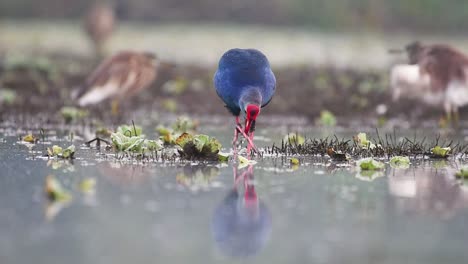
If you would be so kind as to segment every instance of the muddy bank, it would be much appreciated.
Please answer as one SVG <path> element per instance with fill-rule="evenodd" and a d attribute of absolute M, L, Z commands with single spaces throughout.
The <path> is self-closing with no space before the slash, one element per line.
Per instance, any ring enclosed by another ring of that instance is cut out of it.
<path fill-rule="evenodd" d="M 337 69 L 330 67 L 314 67 L 303 65 L 287 68 L 273 68 L 277 78 L 277 93 L 264 114 L 304 116 L 312 120 L 319 116 L 322 110 L 328 110 L 339 117 L 349 118 L 377 117 L 376 106 L 383 104 L 388 108 L 386 117 L 404 116 L 423 117 L 438 116 L 438 111 L 418 104 L 416 109 L 413 101 L 392 102 L 389 90 L 387 72 L 367 70 Z M 18 58 L 2 57 L 0 65 L 0 87 L 14 93 L 12 98 L 2 98 L 0 102 L 0 110 L 3 116 L 26 114 L 43 113 L 52 115 L 65 105 L 74 105 L 71 95 L 73 90 L 81 86 L 83 81 L 97 63 L 88 58 L 54 54 L 54 55 Z M 141 94 L 121 103 L 121 110 L 124 114 L 143 109 L 152 109 L 163 112 L 205 114 L 228 114 L 217 96 L 212 83 L 212 76 L 216 67 L 204 67 L 193 65 L 179 65 L 166 61 L 160 68 L 158 80 Z M 89 109 L 93 115 L 98 117 L 110 112 L 109 101 Z"/>

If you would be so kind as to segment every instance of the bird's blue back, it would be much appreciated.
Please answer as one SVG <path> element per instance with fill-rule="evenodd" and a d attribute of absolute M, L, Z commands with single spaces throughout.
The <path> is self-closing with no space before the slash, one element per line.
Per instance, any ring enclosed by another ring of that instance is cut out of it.
<path fill-rule="evenodd" d="M 241 110 L 239 104 L 239 100 L 244 91 L 253 87 L 259 88 L 262 97 L 262 107 L 266 105 L 271 99 L 275 91 L 276 85 L 276 79 L 270 67 L 269 61 L 264 54 L 257 50 L 251 49 L 231 49 L 222 56 L 219 63 L 218 69 L 214 77 L 214 83 L 218 94 L 222 100 L 226 103 L 226 107 L 235 115 L 239 115 Z"/>

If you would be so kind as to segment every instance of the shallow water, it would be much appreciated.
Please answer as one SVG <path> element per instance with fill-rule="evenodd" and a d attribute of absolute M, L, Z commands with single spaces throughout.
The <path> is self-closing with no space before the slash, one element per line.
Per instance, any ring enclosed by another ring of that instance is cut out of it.
<path fill-rule="evenodd" d="M 454 173 L 462 164 L 452 159 L 445 161 L 414 160 L 410 169 L 394 169 L 389 166 L 372 181 L 364 181 L 352 165 L 331 163 L 326 157 L 301 157 L 301 166 L 293 169 L 285 157 L 259 157 L 256 165 L 236 170 L 230 165 L 188 163 L 152 162 L 146 164 L 124 163 L 100 154 L 97 150 L 79 147 L 73 163 L 48 161 L 40 158 L 43 146 L 39 143 L 31 153 L 26 146 L 16 143 L 18 138 L 4 131 L 0 136 L 0 258 L 3 263 L 141 263 L 149 262 L 170 263 L 364 263 L 464 263 L 468 253 L 465 248 L 468 241 L 468 189 L 455 180 Z M 43 193 L 44 179 L 49 174 L 54 174 L 64 186 L 72 191 L 73 199 L 69 204 L 50 204 Z M 96 194 L 82 194 L 76 187 L 82 180 L 91 177 L 97 180 Z M 259 145 L 270 145 L 283 131 L 275 129 L 265 129 L 258 139 Z M 206 130 L 219 138 L 227 146 L 230 129 L 220 127 Z M 69 145 L 64 132 L 48 137 L 54 144 Z"/>

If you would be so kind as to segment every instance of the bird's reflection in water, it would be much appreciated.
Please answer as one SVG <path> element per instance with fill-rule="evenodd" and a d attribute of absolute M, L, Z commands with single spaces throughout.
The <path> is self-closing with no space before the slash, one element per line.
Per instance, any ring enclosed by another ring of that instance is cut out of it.
<path fill-rule="evenodd" d="M 272 219 L 268 207 L 258 198 L 254 183 L 254 179 L 253 166 L 250 166 L 240 174 L 236 167 L 233 168 L 234 174 L 234 186 L 214 211 L 212 221 L 212 234 L 217 245 L 223 254 L 232 257 L 246 257 L 258 254 L 265 245 L 270 235 Z"/>
<path fill-rule="evenodd" d="M 449 166 L 442 168 L 435 168 L 425 165 L 409 169 L 393 169 L 389 170 L 388 181 L 389 190 L 391 194 L 397 198 L 396 205 L 399 210 L 405 212 L 436 216 L 443 219 L 448 219 L 452 217 L 462 210 L 468 208 L 468 191 L 465 187 L 460 185 L 455 178 L 456 169 Z"/>

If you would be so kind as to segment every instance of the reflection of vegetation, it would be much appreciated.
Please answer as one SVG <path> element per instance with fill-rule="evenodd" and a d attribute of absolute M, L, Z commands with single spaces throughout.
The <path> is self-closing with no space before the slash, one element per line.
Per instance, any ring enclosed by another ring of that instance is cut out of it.
<path fill-rule="evenodd" d="M 392 157 L 390 161 L 390 166 L 393 168 L 406 169 L 410 167 L 410 161 L 409 157 L 397 156 L 393 157 Z"/>
<path fill-rule="evenodd" d="M 216 167 L 207 166 L 203 165 L 198 165 L 194 166 L 185 166 L 182 173 L 177 174 L 176 179 L 179 184 L 186 186 L 208 187 L 210 182 L 219 175 L 219 169 Z"/>

